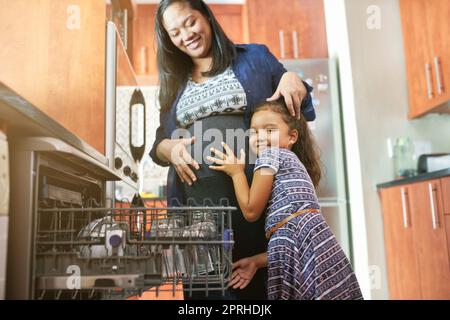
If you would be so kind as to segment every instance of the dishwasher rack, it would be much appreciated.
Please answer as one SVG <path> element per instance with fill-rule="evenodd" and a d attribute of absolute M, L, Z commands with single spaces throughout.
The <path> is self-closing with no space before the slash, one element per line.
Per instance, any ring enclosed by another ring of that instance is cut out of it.
<path fill-rule="evenodd" d="M 233 207 L 179 207 L 149 208 L 145 207 L 111 208 L 91 207 L 87 208 L 47 201 L 39 206 L 35 220 L 34 269 L 34 290 L 36 299 L 121 299 L 141 294 L 150 289 L 158 291 L 161 286 L 168 287 L 175 293 L 181 286 L 187 294 L 197 291 L 209 292 L 220 291 L 224 294 L 231 276 L 233 236 L 232 227 L 232 212 L 237 209 Z"/>

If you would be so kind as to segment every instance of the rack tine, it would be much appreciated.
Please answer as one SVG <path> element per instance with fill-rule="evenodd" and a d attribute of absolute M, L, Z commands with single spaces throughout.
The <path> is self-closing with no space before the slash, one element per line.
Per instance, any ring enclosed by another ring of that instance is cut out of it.
<path fill-rule="evenodd" d="M 92 299 L 94 295 L 96 290 L 94 289 L 93 288 L 89 294 L 88 298 L 91 299 Z"/>
<path fill-rule="evenodd" d="M 78 289 L 74 290 L 74 292 L 71 297 L 73 299 L 71 300 L 75 300 L 75 299 L 78 293 Z"/>
<path fill-rule="evenodd" d="M 56 293 L 55 300 L 59 300 L 62 293 L 62 290 L 60 290 L 56 291 Z"/>
<path fill-rule="evenodd" d="M 43 299 L 45 295 L 46 291 L 47 290 L 43 289 L 38 299 L 39 300 L 43 300 Z"/>

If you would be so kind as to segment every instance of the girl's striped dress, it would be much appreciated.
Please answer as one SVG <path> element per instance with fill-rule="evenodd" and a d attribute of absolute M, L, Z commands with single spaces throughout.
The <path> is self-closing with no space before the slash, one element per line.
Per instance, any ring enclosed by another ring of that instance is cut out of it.
<path fill-rule="evenodd" d="M 295 300 L 328 299 L 350 300 L 363 298 L 356 278 L 349 261 L 323 217 L 321 213 L 306 213 L 291 220 L 272 235 L 268 245 L 268 300 Z M 266 231 L 293 213 L 306 209 L 320 209 L 313 184 L 304 166 L 293 152 L 287 149 L 275 148 L 271 147 L 263 150 L 255 162 L 255 171 L 262 168 L 271 168 L 275 173 L 273 187 L 267 210 L 266 223 Z"/>

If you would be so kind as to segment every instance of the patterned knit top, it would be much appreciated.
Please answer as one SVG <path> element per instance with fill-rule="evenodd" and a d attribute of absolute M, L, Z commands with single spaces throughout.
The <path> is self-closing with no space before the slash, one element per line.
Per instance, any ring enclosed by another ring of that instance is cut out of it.
<path fill-rule="evenodd" d="M 222 114 L 244 114 L 247 104 L 246 94 L 241 84 L 236 77 L 231 67 L 229 67 L 223 73 L 213 77 L 202 83 L 195 83 L 190 75 L 185 89 L 178 103 L 176 112 L 177 118 L 177 124 L 179 128 L 185 128 L 191 125 L 197 120 L 211 116 Z"/>
<path fill-rule="evenodd" d="M 266 226 L 266 231 L 291 214 L 304 209 L 320 209 L 314 186 L 308 174 L 306 169 L 294 152 L 287 149 L 271 147 L 261 152 L 256 161 L 254 171 L 263 168 L 271 168 L 275 173 L 272 191 L 267 207 Z"/>

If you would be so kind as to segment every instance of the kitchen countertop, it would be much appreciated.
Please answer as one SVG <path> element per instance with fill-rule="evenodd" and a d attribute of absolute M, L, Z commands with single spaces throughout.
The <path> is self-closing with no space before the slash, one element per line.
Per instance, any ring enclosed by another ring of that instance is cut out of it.
<path fill-rule="evenodd" d="M 109 162 L 107 158 L 102 154 L 47 115 L 4 84 L 0 80 L 0 119 L 6 120 L 8 127 L 8 139 L 13 141 L 17 138 L 31 136 L 41 136 L 58 138 L 88 155 L 94 159 L 107 166 Z"/>
<path fill-rule="evenodd" d="M 450 176 L 450 168 L 446 168 L 448 169 L 421 174 L 413 177 L 394 180 L 390 182 L 379 184 L 377 186 L 378 189 L 388 188 L 391 187 L 408 184 L 418 182 L 430 180 L 434 179 L 438 179 L 443 177 Z"/>

